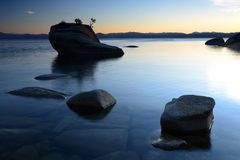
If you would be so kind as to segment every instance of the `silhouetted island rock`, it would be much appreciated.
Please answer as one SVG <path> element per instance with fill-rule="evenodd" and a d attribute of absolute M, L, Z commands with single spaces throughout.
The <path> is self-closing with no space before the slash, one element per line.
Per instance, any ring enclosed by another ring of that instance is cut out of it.
<path fill-rule="evenodd" d="M 229 47 L 239 47 L 240 49 L 240 33 L 238 33 L 229 38 L 226 42 L 226 46 Z"/>
<path fill-rule="evenodd" d="M 113 46 L 108 45 L 101 43 L 90 26 L 89 25 L 70 23 L 59 23 L 59 24 L 52 26 L 51 27 L 49 34 L 49 40 L 52 46 L 59 54 L 59 55 L 70 56 L 74 56 L 82 58 L 95 58 L 99 59 L 104 58 L 111 58 L 120 57 L 124 55 L 124 52 L 120 48 Z"/>
<path fill-rule="evenodd" d="M 132 45 L 129 45 L 124 47 L 128 48 L 138 48 L 140 46 Z"/>
<path fill-rule="evenodd" d="M 20 89 L 11 91 L 7 93 L 18 96 L 30 97 L 37 98 L 42 98 L 59 99 L 65 99 L 66 97 L 67 96 L 63 93 L 48 89 L 39 87 L 27 87 Z"/>
<path fill-rule="evenodd" d="M 161 122 L 162 132 L 170 133 L 174 135 L 178 135 L 180 134 L 185 135 L 192 134 L 209 134 L 213 123 L 213 109 L 215 105 L 215 102 L 213 98 L 201 96 L 189 95 L 185 95 L 173 100 L 170 102 L 166 104 L 165 109 L 163 115 L 162 113 Z"/>
<path fill-rule="evenodd" d="M 53 73 L 51 74 L 46 74 L 35 77 L 36 80 L 51 80 L 59 78 L 67 77 L 68 75 L 67 74 Z"/>
<path fill-rule="evenodd" d="M 81 93 L 76 95 L 72 97 L 67 101 L 67 105 L 72 109 L 77 112 L 84 114 L 94 114 L 101 113 L 107 111 L 108 111 L 116 104 L 116 100 L 115 99 L 112 95 L 105 91 L 100 89 L 96 90 Z"/>
<path fill-rule="evenodd" d="M 208 40 L 205 44 L 205 45 L 216 46 L 225 46 L 225 42 L 223 38 L 215 38 Z"/>

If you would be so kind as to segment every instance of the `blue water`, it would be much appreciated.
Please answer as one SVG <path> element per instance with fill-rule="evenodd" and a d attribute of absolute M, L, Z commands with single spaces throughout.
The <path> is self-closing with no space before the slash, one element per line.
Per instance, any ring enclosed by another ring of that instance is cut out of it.
<path fill-rule="evenodd" d="M 0 40 L 0 159 L 19 158 L 29 156 L 33 159 L 94 159 L 111 154 L 117 155 L 121 152 L 136 159 L 149 160 L 157 159 L 172 160 L 190 159 L 237 160 L 240 156 L 240 128 L 239 124 L 240 116 L 240 53 L 224 48 L 216 48 L 204 46 L 205 39 L 109 39 L 102 42 L 123 48 L 125 54 L 122 58 L 92 62 L 63 62 L 57 57 L 57 53 L 52 48 L 48 40 Z M 214 111 L 214 123 L 211 134 L 210 146 L 206 148 L 195 148 L 169 152 L 151 147 L 151 141 L 159 136 L 160 130 L 160 118 L 166 103 L 172 99 L 186 94 L 194 94 L 214 97 L 216 104 Z M 99 88 L 107 90 L 117 99 L 117 103 L 109 114 L 100 117 L 84 117 L 77 114 L 68 108 L 65 100 L 59 100 L 39 99 L 19 97 L 7 94 L 8 91 L 30 86 L 43 87 L 63 92 L 71 96 L 80 92 Z M 47 81 L 38 81 L 33 78 L 39 75 L 50 73 L 65 73 L 73 76 Z M 140 48 L 124 48 L 127 45 L 136 45 Z"/>

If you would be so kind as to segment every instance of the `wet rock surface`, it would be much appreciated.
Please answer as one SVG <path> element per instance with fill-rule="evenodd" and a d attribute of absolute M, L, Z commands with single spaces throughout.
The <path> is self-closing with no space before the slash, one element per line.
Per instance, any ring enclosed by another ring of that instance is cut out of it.
<path fill-rule="evenodd" d="M 72 97 L 67 101 L 67 105 L 73 110 L 81 114 L 94 114 L 108 111 L 116 104 L 116 100 L 112 95 L 105 91 L 100 89 L 96 90 L 80 93 Z"/>
<path fill-rule="evenodd" d="M 48 74 L 40 75 L 34 78 L 37 80 L 50 80 L 66 77 L 67 77 L 69 76 L 65 74 L 55 73 L 51 73 L 53 74 Z"/>
<path fill-rule="evenodd" d="M 176 138 L 168 139 L 161 139 L 160 137 L 160 139 L 153 141 L 152 144 L 154 147 L 160 148 L 164 150 L 174 150 L 179 149 L 187 145 L 187 142 L 184 140 Z"/>
<path fill-rule="evenodd" d="M 44 88 L 38 87 L 26 87 L 24 88 L 15 90 L 8 92 L 8 93 L 13 95 L 27 97 L 40 98 L 57 99 L 65 99 L 66 97 L 67 96 L 63 93 L 56 91 Z"/>

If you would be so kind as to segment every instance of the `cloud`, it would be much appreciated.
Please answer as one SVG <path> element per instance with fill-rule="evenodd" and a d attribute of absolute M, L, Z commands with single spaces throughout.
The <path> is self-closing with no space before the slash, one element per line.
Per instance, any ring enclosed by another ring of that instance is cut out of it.
<path fill-rule="evenodd" d="M 240 12 L 240 0 L 211 0 L 214 4 L 215 5 L 221 8 L 223 11 L 228 12 Z"/>
<path fill-rule="evenodd" d="M 30 10 L 26 11 L 23 12 L 30 15 L 36 14 L 35 13 L 35 12 Z"/>

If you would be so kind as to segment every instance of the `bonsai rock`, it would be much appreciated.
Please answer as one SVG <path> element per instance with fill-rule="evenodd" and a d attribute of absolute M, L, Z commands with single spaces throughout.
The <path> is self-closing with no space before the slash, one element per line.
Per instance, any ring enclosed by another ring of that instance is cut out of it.
<path fill-rule="evenodd" d="M 110 58 L 119 57 L 123 56 L 123 52 L 121 48 L 100 43 L 99 39 L 97 37 L 92 29 L 89 25 L 80 24 L 68 23 L 59 23 L 59 24 L 52 26 L 49 33 L 49 40 L 52 46 L 59 54 L 60 55 L 69 56 L 73 56 L 83 58 Z"/>

